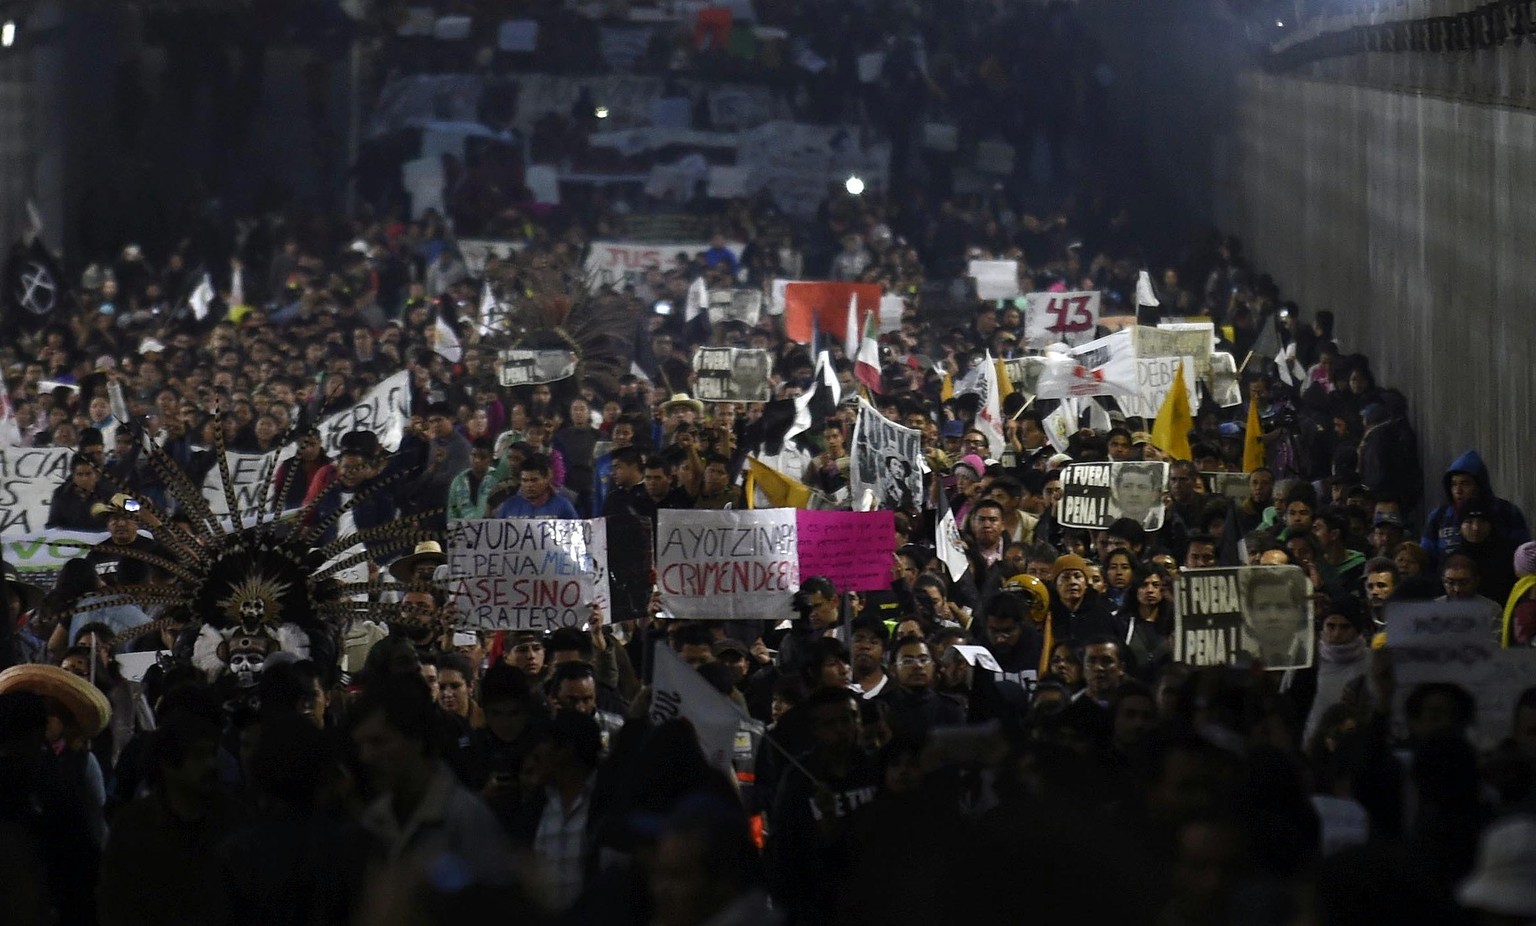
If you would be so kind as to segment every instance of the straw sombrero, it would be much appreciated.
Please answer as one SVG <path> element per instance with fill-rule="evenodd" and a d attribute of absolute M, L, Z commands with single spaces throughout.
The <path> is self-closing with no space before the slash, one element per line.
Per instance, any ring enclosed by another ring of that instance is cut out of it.
<path fill-rule="evenodd" d="M 12 667 L 0 673 L 0 694 L 16 691 L 27 691 L 56 702 L 73 717 L 81 732 L 88 738 L 93 738 L 106 728 L 111 718 L 111 706 L 105 695 L 88 681 L 58 667 L 40 664 L 27 664 Z"/>
<path fill-rule="evenodd" d="M 411 584 L 416 566 L 421 563 L 430 563 L 435 566 L 443 565 L 448 561 L 440 544 L 436 541 L 429 540 L 417 544 L 412 554 L 400 558 L 389 566 L 389 573 L 402 584 Z"/>

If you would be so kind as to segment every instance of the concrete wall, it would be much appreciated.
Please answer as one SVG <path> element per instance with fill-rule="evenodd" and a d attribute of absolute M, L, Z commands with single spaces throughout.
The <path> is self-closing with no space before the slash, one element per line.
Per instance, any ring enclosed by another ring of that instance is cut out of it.
<path fill-rule="evenodd" d="M 1457 453 L 1476 446 L 1489 464 L 1497 491 L 1529 511 L 1536 509 L 1536 471 L 1530 434 L 1536 336 L 1536 112 L 1288 76 L 1245 73 L 1237 82 L 1235 139 L 1219 172 L 1231 185 L 1217 200 L 1217 222 L 1244 237 L 1252 258 L 1309 312 L 1333 309 L 1343 347 L 1370 355 L 1379 382 L 1405 391 L 1419 432 L 1431 502 L 1438 498 L 1439 474 Z"/>

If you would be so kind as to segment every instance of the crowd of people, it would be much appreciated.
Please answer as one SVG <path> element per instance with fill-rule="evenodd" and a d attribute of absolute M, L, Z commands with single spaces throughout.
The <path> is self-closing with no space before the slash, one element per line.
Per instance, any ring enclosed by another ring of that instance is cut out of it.
<path fill-rule="evenodd" d="M 503 388 L 474 318 L 482 283 L 467 276 L 440 225 L 253 231 L 239 260 L 244 293 L 223 289 L 201 325 L 171 301 L 178 261 L 156 268 L 130 248 L 116 265 L 86 270 L 77 312 L 7 348 L 7 381 L 24 441 L 76 450 L 50 511 L 50 525 L 109 533 L 45 595 L 9 569 L 8 673 L 0 677 L 8 852 L 37 875 L 7 895 L 67 922 L 263 922 L 433 916 L 479 897 L 532 916 L 572 922 L 862 922 L 1077 909 L 1088 895 L 1104 914 L 1179 922 L 1349 920 L 1361 909 L 1396 918 L 1470 921 L 1476 911 L 1529 916 L 1528 872 L 1501 868 L 1530 841 L 1527 805 L 1536 768 L 1536 699 L 1523 697 L 1507 741 L 1481 756 L 1470 741 L 1471 697 L 1455 685 L 1421 686 L 1407 697 L 1407 739 L 1394 739 L 1391 647 L 1371 651 L 1390 600 L 1488 597 L 1510 645 L 1528 645 L 1535 556 L 1521 509 L 1499 496 L 1475 451 L 1444 474 L 1444 502 L 1420 518 L 1416 455 L 1403 401 L 1332 340 L 1325 313 L 1305 324 L 1226 240 L 1160 277 L 1166 303 L 1209 316 L 1237 354 L 1272 317 L 1282 319 L 1292 382 L 1263 362 L 1244 376 L 1271 465 L 1249 472 L 1246 500 L 1208 493 L 1200 474 L 1241 471 L 1243 407 L 1197 417 L 1190 459 L 1172 459 L 1159 529 L 1128 517 L 1097 533 L 1061 527 L 1054 513 L 1064 464 L 1168 458 L 1134 417 L 1051 446 L 1038 408 L 1006 403 L 1007 466 L 976 427 L 977 397 L 940 392 L 989 350 L 1006 357 L 1018 342 L 1020 311 L 983 302 L 935 313 L 913 299 L 900 330 L 884 335 L 882 390 L 870 397 L 886 416 L 919 430 L 931 480 L 962 528 L 968 564 L 956 580 L 935 554 L 936 490 L 898 510 L 890 590 L 848 596 L 822 577 L 806 577 L 783 624 L 670 620 L 648 587 L 554 633 L 465 627 L 438 582 L 447 517 L 654 518 L 661 508 L 746 508 L 738 473 L 769 408 L 814 387 L 810 349 L 786 338 L 779 317 L 709 332 L 714 342 L 771 348 L 773 403 L 704 405 L 688 396 L 692 328 L 648 307 L 704 278 L 760 286 L 802 257 L 753 226 L 746 206 L 728 231 L 751 242 L 739 259 L 725 249 L 597 296 L 639 320 L 657 382 L 635 372 Z M 351 511 L 324 539 L 419 515 L 434 534 L 407 554 L 366 554 L 380 616 L 334 627 L 334 645 L 289 652 L 282 639 L 231 637 L 213 660 L 191 645 L 204 618 L 112 596 L 174 566 L 189 515 L 172 487 L 177 469 L 199 485 L 223 448 L 263 452 L 292 441 L 298 450 L 272 478 L 271 516 Z M 1009 222 L 946 210 L 898 244 L 878 196 L 830 202 L 820 229 L 844 248 L 824 266 L 910 294 L 967 253 L 1019 258 L 1033 288 L 1063 279 L 1109 291 L 1128 286 L 1116 223 L 1074 213 Z M 1197 668 L 1174 661 L 1172 586 L 1179 571 L 1241 562 L 1301 566 L 1314 599 L 1317 661 L 1303 670 Z M 648 683 L 656 647 L 668 647 L 748 716 L 730 774 L 707 763 L 686 720 L 652 723 Z M 412 419 L 394 452 L 368 430 L 346 434 L 333 460 L 312 426 L 397 370 L 410 371 Z M 831 497 L 848 484 L 849 405 L 813 427 L 803 480 Z M 535 233 L 526 251 L 487 273 L 579 276 L 580 235 Z M 437 314 L 459 319 L 466 352 L 454 363 L 433 350 Z M 170 651 L 137 683 L 115 655 Z M 107 384 L 121 383 L 130 415 L 114 419 Z M 850 360 L 831 347 L 837 376 L 855 396 Z M 1034 879 L 1026 893 L 999 887 L 1024 870 Z M 264 262 L 253 258 L 260 236 L 279 244 Z"/>
<path fill-rule="evenodd" d="M 593 291 L 583 261 L 594 241 L 624 235 L 626 216 L 600 196 L 563 211 L 506 204 L 521 197 L 466 185 L 417 222 L 365 206 L 347 218 L 276 212 L 209 228 L 160 254 L 131 244 L 76 269 L 69 303 L 37 326 L 8 317 L 0 363 L 21 446 L 68 449 L 68 466 L 48 505 L 47 529 L 103 535 L 46 581 L 6 563 L 0 634 L 0 861 L 8 923 L 423 923 L 494 911 L 531 922 L 644 924 L 895 923 L 1036 916 L 1167 924 L 1536 921 L 1536 689 L 1518 696 L 1509 730 L 1477 729 L 1480 705 L 1462 685 L 1400 685 L 1386 615 L 1396 601 L 1472 602 L 1505 649 L 1536 644 L 1536 542 L 1473 449 L 1427 487 L 1407 402 L 1334 336 L 1330 312 L 1302 313 L 1232 240 L 1211 232 L 1149 269 L 1144 230 L 1104 187 L 1056 197 L 950 195 L 942 163 L 920 168 L 898 148 L 893 190 L 829 196 L 812 223 L 793 222 L 765 196 L 714 209 L 712 245 Z M 791 339 L 782 314 L 716 321 L 685 311 L 691 286 L 772 294 L 776 278 L 873 283 L 906 305 L 878 340 L 879 389 L 862 392 L 884 417 L 919 433 L 922 492 L 885 495 L 895 532 L 889 587 L 856 593 L 809 574 L 778 621 L 677 620 L 654 589 L 652 531 L 661 511 L 754 508 L 744 470 L 801 413 L 788 480 L 848 508 L 861 380 L 842 342 Z M 1022 290 L 1098 290 L 1107 324 L 1200 318 L 1242 367 L 1239 405 L 1207 401 L 1175 442 L 1106 399 L 1068 435 L 1046 433 L 1056 402 L 1013 393 L 1000 403 L 1001 453 L 988 432 L 985 396 L 954 389 L 979 364 L 1026 354 L 1022 306 L 976 298 L 962 278 L 972 259 L 1017 260 Z M 1060 111 L 1002 127 L 1012 141 L 1072 130 L 1103 76 L 1054 67 L 1048 35 L 1073 28 L 1063 11 L 987 7 L 950 29 L 940 6 L 890 24 L 866 10 L 842 43 L 811 48 L 832 65 L 786 90 L 824 122 L 853 109 L 898 122 L 911 94 L 884 96 L 854 79 L 858 54 L 883 46 L 889 78 L 931 100 L 972 100 L 957 122 L 979 131 L 991 95 L 1026 87 Z M 605 518 L 613 600 L 581 602 L 581 621 L 552 630 L 470 624 L 445 582 L 451 520 Z M 1296 566 L 1311 607 L 1302 645 L 1263 612 L 1293 608 L 1288 588 L 1252 591 L 1243 615 L 1254 646 L 1220 667 L 1181 661 L 1174 596 L 1182 572 L 1243 565 Z M 681 664 L 741 715 L 730 756 L 712 762 L 691 722 L 657 709 L 658 662 Z M 700 402 L 691 359 L 701 344 L 769 351 L 768 402 Z M 1118 520 L 1095 532 L 1060 523 L 1063 467 L 1096 461 L 1167 463 L 1117 471 Z M 200 506 L 201 486 L 224 484 L 226 453 L 269 454 L 249 548 Z M 322 427 L 403 372 L 408 416 L 398 434 Z M 569 349 L 576 364 L 509 387 L 499 377 L 505 347 Z M 252 573 L 224 598 L 200 593 L 208 577 L 249 569 L 269 539 L 300 571 L 295 582 Z M 509 245 L 478 269 L 457 240 L 468 227 Z M 1011 17 L 1036 22 L 1041 54 L 1008 56 Z M 842 401 L 810 404 L 824 353 Z M 346 610 L 294 592 L 308 573 Z M 948 515 L 959 530 L 963 562 L 943 557 Z M 1265 463 L 1245 459 L 1253 420 Z"/>

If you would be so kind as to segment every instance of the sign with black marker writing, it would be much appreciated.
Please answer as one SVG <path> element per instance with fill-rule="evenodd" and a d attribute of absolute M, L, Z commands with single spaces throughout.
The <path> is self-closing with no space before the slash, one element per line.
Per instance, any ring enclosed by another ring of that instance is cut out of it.
<path fill-rule="evenodd" d="M 606 524 L 605 520 L 509 519 L 451 521 L 448 528 L 449 590 L 465 622 L 480 628 L 546 631 L 561 627 L 582 627 L 590 618 L 594 601 L 608 607 L 609 581 Z"/>

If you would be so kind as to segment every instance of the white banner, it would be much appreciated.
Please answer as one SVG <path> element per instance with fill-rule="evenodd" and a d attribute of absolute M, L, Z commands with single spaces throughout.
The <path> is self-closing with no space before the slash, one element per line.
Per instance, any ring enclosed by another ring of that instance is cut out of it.
<path fill-rule="evenodd" d="M 655 724 L 679 718 L 687 719 L 695 730 L 701 747 L 710 765 L 728 774 L 733 774 L 732 760 L 736 735 L 743 718 L 734 704 L 711 685 L 692 667 L 687 664 L 663 641 L 656 641 L 654 652 L 650 721 Z"/>
<path fill-rule="evenodd" d="M 1036 383 L 1038 397 L 1059 399 L 1077 396 L 1112 395 L 1134 395 L 1138 387 L 1136 363 L 1129 331 L 1121 331 L 1087 343 L 1066 353 L 1048 353 Z"/>
<path fill-rule="evenodd" d="M 0 535 L 8 538 L 43 530 L 46 525 L 53 491 L 70 477 L 70 461 L 74 454 L 72 448 L 24 448 L 0 447 Z"/>
<path fill-rule="evenodd" d="M 781 620 L 790 612 L 792 596 L 799 586 L 798 548 L 796 510 L 783 508 L 742 511 L 698 511 L 663 509 L 659 511 L 656 550 L 657 585 L 665 608 L 677 619 L 758 619 Z"/>
<path fill-rule="evenodd" d="M 108 533 L 53 530 L 44 530 L 9 536 L 3 541 L 4 561 L 16 568 L 23 582 L 47 588 L 52 587 L 59 571 L 67 561 L 88 555 L 90 546 L 104 541 L 109 537 Z"/>
<path fill-rule="evenodd" d="M 1091 339 L 1099 321 L 1101 309 L 1101 294 L 1096 291 L 1077 291 L 1073 292 L 1039 292 L 1027 294 L 1024 317 L 1025 327 L 1025 346 L 1036 349 L 1055 343 L 1082 345 Z"/>
<path fill-rule="evenodd" d="M 636 284 L 649 269 L 671 270 L 682 266 L 677 257 L 681 254 L 690 259 L 709 250 L 711 246 L 710 242 L 649 243 L 608 241 L 592 241 L 584 266 L 589 289 L 596 290 L 609 286 L 622 287 Z M 739 259 L 745 245 L 740 242 L 727 242 L 726 247 Z"/>
<path fill-rule="evenodd" d="M 393 452 L 398 448 L 410 417 L 411 388 L 408 371 L 401 371 L 382 381 L 365 395 L 360 402 L 351 408 L 323 419 L 318 426 L 326 453 L 334 458 L 340 450 L 341 438 L 353 430 L 363 430 L 375 432 L 383 448 Z"/>
<path fill-rule="evenodd" d="M 478 278 L 483 276 L 486 263 L 492 257 L 504 260 L 516 253 L 523 251 L 527 246 L 527 242 L 515 240 L 460 238 L 457 242 L 461 257 L 471 277 Z"/>
<path fill-rule="evenodd" d="M 584 627 L 591 618 L 591 606 L 595 601 L 607 609 L 610 596 L 606 523 L 603 519 L 583 520 L 510 518 L 491 520 L 458 520 L 448 523 L 449 590 L 464 622 L 479 628 L 546 631 L 562 627 Z"/>
<path fill-rule="evenodd" d="M 1191 415 L 1199 412 L 1201 398 L 1196 386 L 1197 381 L 1196 362 L 1193 358 L 1161 357 L 1136 360 L 1138 391 L 1135 396 L 1116 396 L 1117 401 L 1125 415 L 1129 417 L 1140 416 L 1150 421 L 1155 418 L 1175 380 L 1180 362 L 1183 362 L 1183 377 L 1190 401 Z"/>

